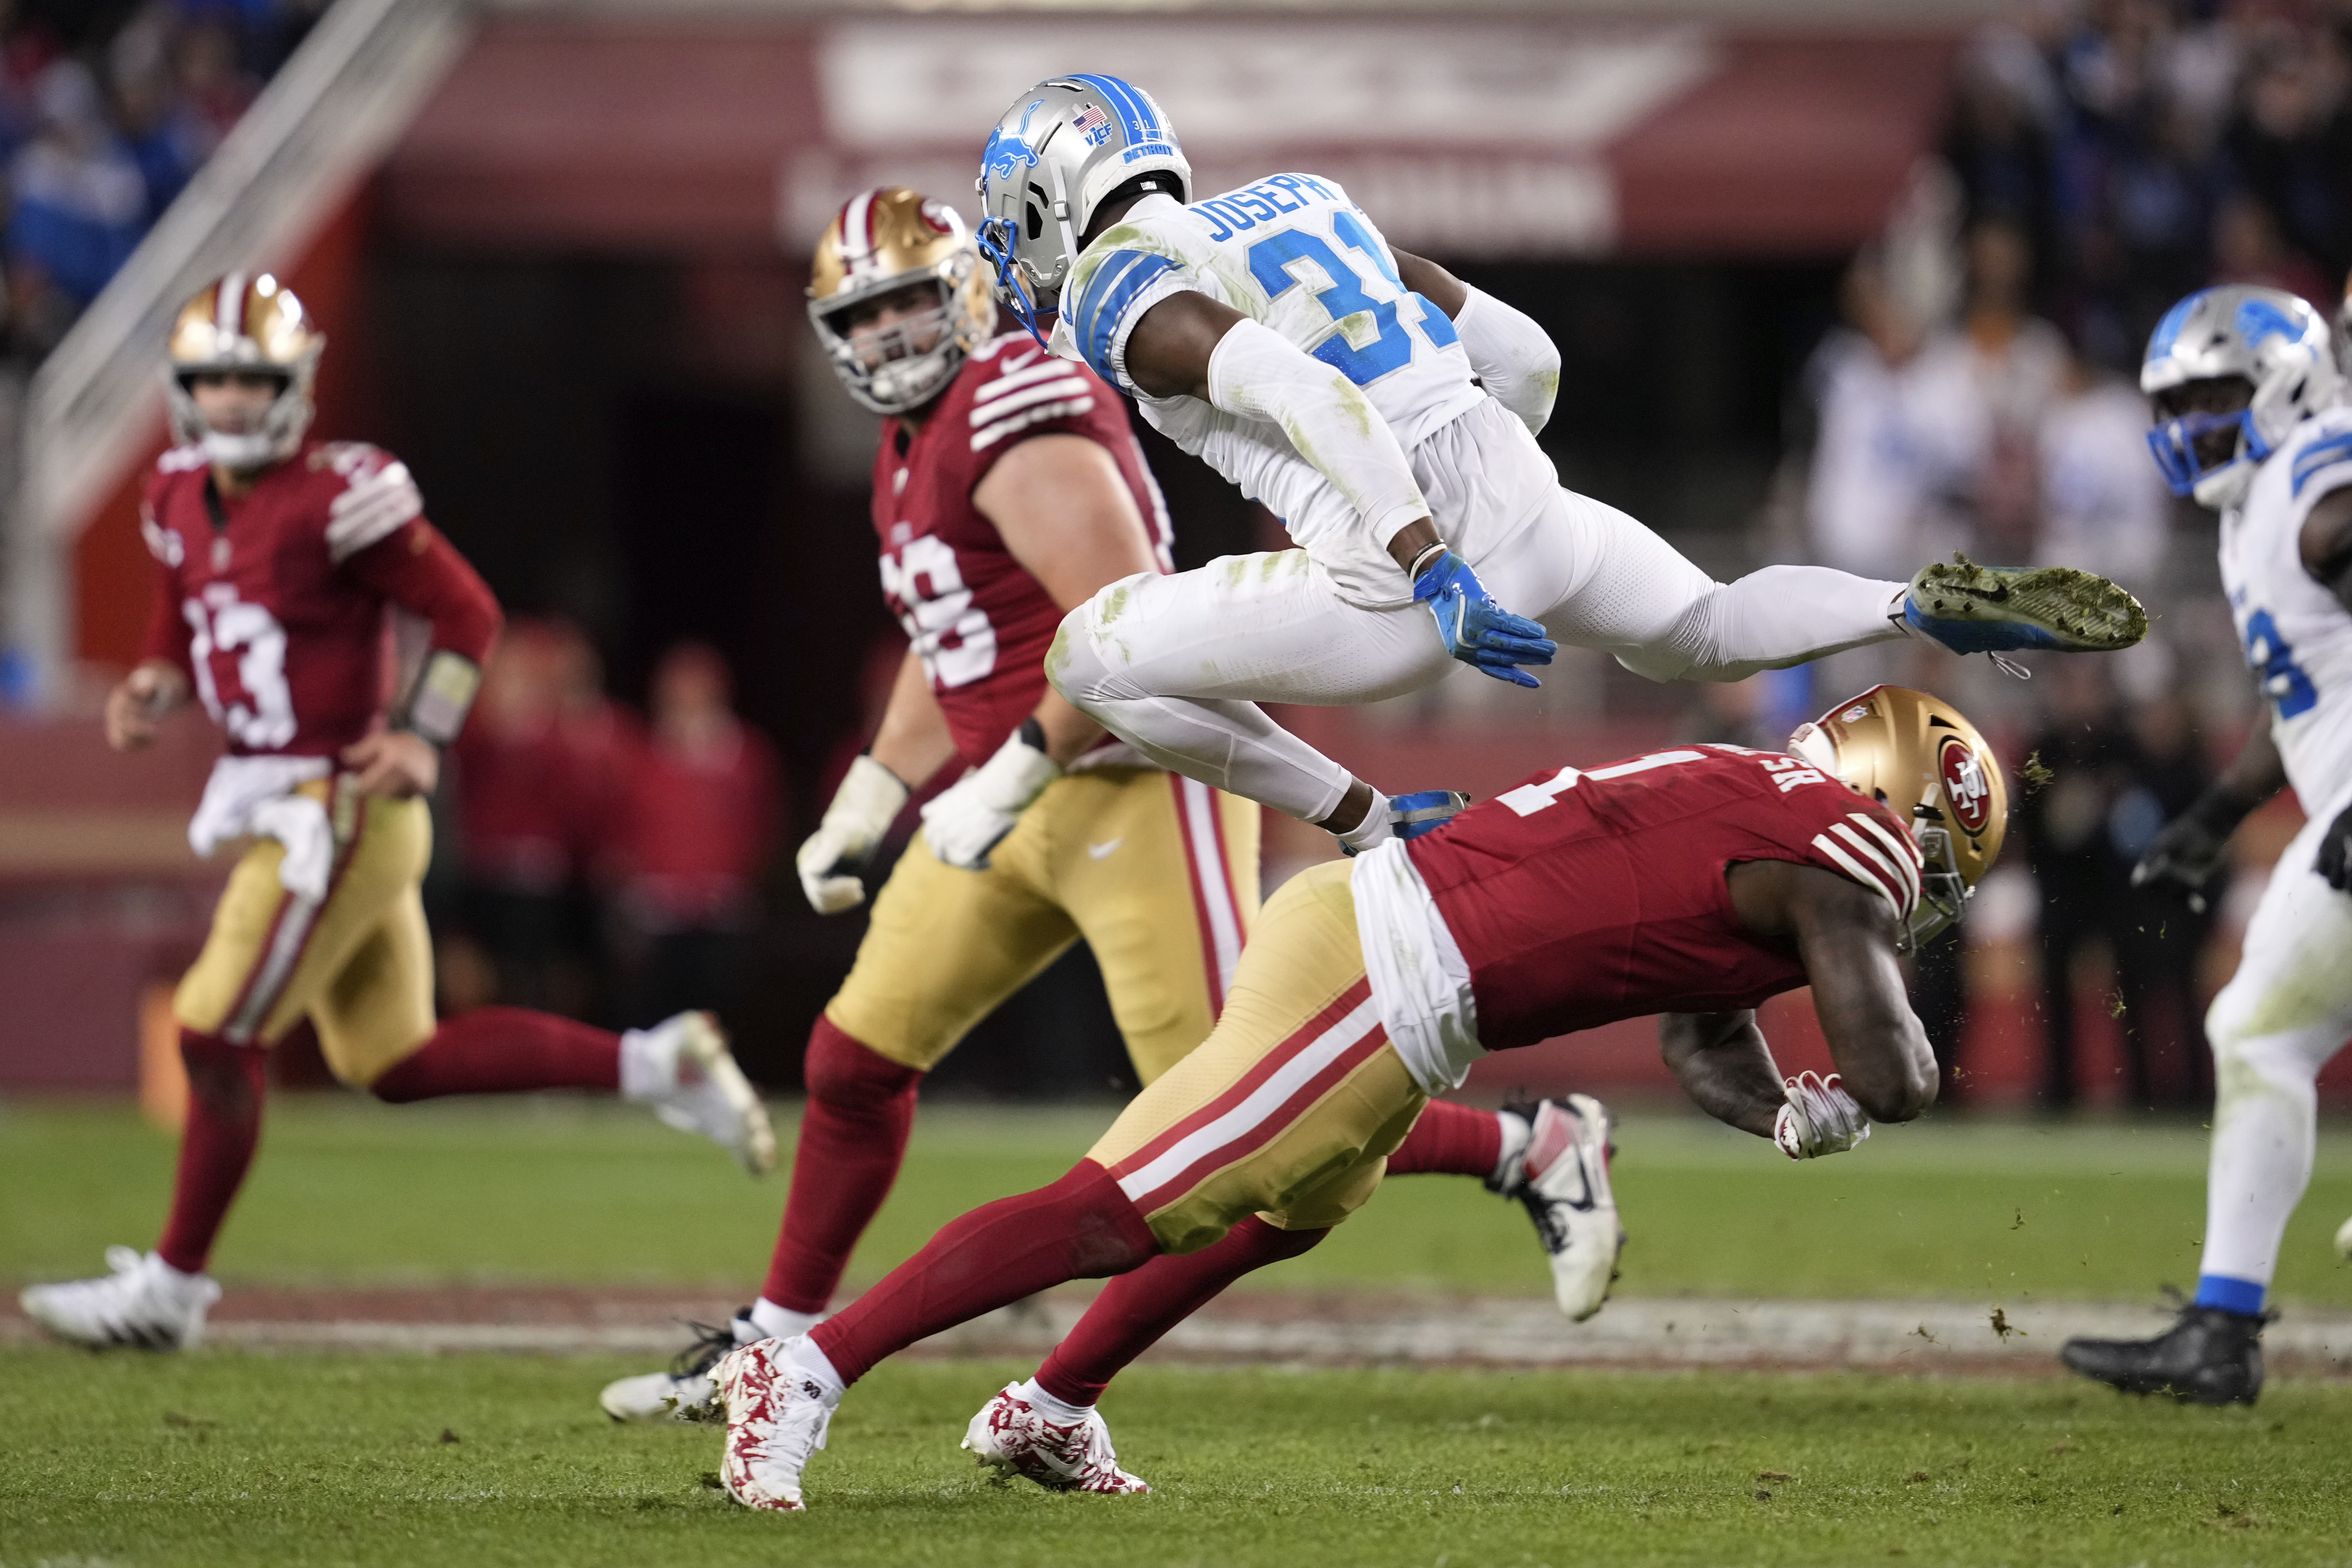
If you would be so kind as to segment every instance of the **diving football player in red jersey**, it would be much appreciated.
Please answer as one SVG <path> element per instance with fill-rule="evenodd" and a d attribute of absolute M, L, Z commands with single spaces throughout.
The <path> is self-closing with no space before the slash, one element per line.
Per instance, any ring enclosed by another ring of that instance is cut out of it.
<path fill-rule="evenodd" d="M 615 1419 L 667 1419 L 706 1411 L 714 1390 L 708 1368 L 737 1343 L 803 1333 L 828 1306 L 856 1244 L 896 1181 L 922 1078 L 980 1021 L 1077 939 L 1089 942 L 1139 1082 L 1150 1085 L 1211 1033 L 1257 910 L 1257 807 L 1156 767 L 1089 721 L 1049 689 L 1042 665 L 1066 611 L 1120 577 L 1171 570 L 1167 514 L 1119 398 L 1086 366 L 1045 354 L 1024 331 L 1002 332 L 975 244 L 952 209 L 902 188 L 853 197 L 820 237 L 810 290 L 812 321 L 847 392 L 885 418 L 871 503 L 884 592 L 911 643 L 877 731 L 796 858 L 807 897 L 824 914 L 852 909 L 866 896 L 860 870 L 915 789 L 945 765 L 972 770 L 923 808 L 923 827 L 880 889 L 853 970 L 814 1028 L 805 1057 L 806 1101 L 783 1225 L 759 1300 L 660 1372 L 615 1381 L 599 1401 Z M 1395 1168 L 1475 1176 L 1529 1207 L 1571 1312 L 1590 1313 L 1604 1296 L 1619 1238 L 1605 1179 L 1606 1111 L 1582 1097 L 1505 1114 L 1440 1105 Z M 1297 1251 L 1295 1237 L 1252 1222 L 1222 1256 L 1255 1266 Z"/>
<path fill-rule="evenodd" d="M 487 585 L 428 521 L 408 468 L 378 447 L 305 439 L 321 338 L 294 295 L 271 278 L 230 273 L 184 304 L 169 340 L 171 407 L 181 444 L 158 460 L 141 522 L 160 573 L 144 659 L 108 700 L 106 732 L 117 751 L 148 744 L 163 714 L 195 697 L 226 740 L 189 831 L 199 854 L 242 843 L 207 940 L 173 999 L 191 1092 L 170 1216 L 152 1253 L 110 1248 L 110 1277 L 26 1289 L 25 1310 L 60 1337 L 93 1346 L 183 1347 L 195 1343 L 219 1288 L 203 1270 L 257 1144 L 267 1050 L 307 1016 L 339 1078 L 395 1104 L 445 1095 L 569 1088 L 618 1089 L 675 1126 L 712 1136 L 757 1173 L 773 1163 L 773 1142 L 764 1110 L 708 1016 L 691 1013 L 621 1037 L 551 1015 L 489 1006 L 436 1025 L 430 945 L 418 891 L 431 847 L 426 804 L 443 749 L 461 730 L 502 617 Z M 417 658 L 386 668 L 386 619 Z"/>
<path fill-rule="evenodd" d="M 1431 1096 L 1458 1083 L 1477 1056 L 1629 1016 L 1663 1012 L 1663 1056 L 1700 1107 L 1802 1159 L 1852 1149 L 1874 1121 L 1905 1121 L 1934 1100 L 1936 1064 L 1907 1000 L 1897 955 L 1951 922 L 2000 846 L 2007 798 L 1997 762 L 1967 720 L 1931 696 L 1882 686 L 1798 731 L 1789 755 L 1707 744 L 1536 775 L 1429 834 L 1295 877 L 1266 907 L 1214 1034 L 1131 1105 L 1083 1162 L 1054 1185 L 973 1210 L 851 1306 L 803 1338 L 743 1346 L 714 1369 L 730 1420 L 721 1473 L 730 1496 L 757 1509 L 801 1509 L 801 1477 L 846 1384 L 913 1342 L 1067 1279 L 1118 1275 L 1032 1384 L 1009 1386 L 973 1418 L 965 1441 L 983 1459 L 1058 1489 L 1134 1492 L 1092 1402 L 1113 1373 L 1214 1290 L 1179 1269 L 1249 1215 L 1317 1237 L 1366 1201 Z M 1838 1074 L 1784 1080 L 1754 1019 L 1759 1002 L 1808 983 Z"/>

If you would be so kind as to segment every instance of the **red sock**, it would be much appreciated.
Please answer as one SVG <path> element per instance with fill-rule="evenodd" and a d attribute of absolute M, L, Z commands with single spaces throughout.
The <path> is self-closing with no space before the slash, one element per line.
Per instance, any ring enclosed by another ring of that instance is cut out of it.
<path fill-rule="evenodd" d="M 619 1084 L 619 1037 L 613 1033 L 552 1015 L 515 1007 L 484 1006 L 443 1022 L 422 1047 L 377 1078 L 369 1089 L 378 1099 L 394 1104 L 457 1094 L 503 1093 L 564 1088 L 617 1090 Z"/>
<path fill-rule="evenodd" d="M 1387 1174 L 1446 1173 L 1490 1179 L 1502 1156 L 1502 1128 L 1496 1114 L 1434 1100 L 1427 1104 L 1403 1143 L 1388 1157 Z"/>
<path fill-rule="evenodd" d="M 924 1338 L 1068 1280 L 1116 1274 L 1137 1268 L 1157 1253 L 1158 1244 L 1145 1221 L 1104 1167 L 1085 1160 L 1051 1186 L 988 1204 L 947 1225 L 926 1247 L 851 1305 L 813 1330 L 811 1336 L 845 1382 L 854 1383 L 881 1359 Z"/>
<path fill-rule="evenodd" d="M 821 1016 L 812 1034 L 803 1068 L 809 1099 L 802 1120 L 783 1220 L 761 1295 L 775 1305 L 798 1312 L 821 1313 L 830 1302 L 855 1246 L 892 1188 L 908 1141 L 922 1072 L 885 1059 Z"/>
<path fill-rule="evenodd" d="M 1158 1257 L 1111 1281 L 1040 1368 L 1035 1381 L 1056 1397 L 1079 1405 L 1093 1405 L 1116 1374 L 1186 1318 L 1244 1275 L 1258 1268 L 1304 1254 L 1328 1235 L 1328 1229 L 1285 1231 L 1253 1215 L 1234 1226 L 1220 1242 L 1192 1254 Z"/>
<path fill-rule="evenodd" d="M 180 1047 L 189 1080 L 189 1098 L 171 1211 L 156 1251 L 173 1268 L 188 1274 L 203 1271 L 221 1226 L 250 1165 L 259 1134 L 265 1092 L 267 1053 L 263 1047 L 240 1046 L 183 1028 Z"/>

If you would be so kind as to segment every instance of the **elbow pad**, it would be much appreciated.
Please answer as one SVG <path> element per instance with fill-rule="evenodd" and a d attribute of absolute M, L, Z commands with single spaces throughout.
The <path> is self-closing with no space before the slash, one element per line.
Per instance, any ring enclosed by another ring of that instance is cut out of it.
<path fill-rule="evenodd" d="M 431 653 L 401 713 L 394 718 L 392 728 L 408 730 L 440 747 L 450 745 L 461 731 L 482 681 L 482 670 L 473 659 L 443 647 Z"/>
<path fill-rule="evenodd" d="M 1363 518 L 1376 542 L 1383 547 L 1395 533 L 1431 512 L 1393 431 L 1361 390 L 1337 371 L 1258 322 L 1244 320 L 1229 328 L 1212 353 L 1206 381 L 1212 405 L 1225 412 L 1274 424 L 1282 429 L 1301 458 L 1319 471 Z"/>
<path fill-rule="evenodd" d="M 1454 323 L 1474 371 L 1488 392 L 1527 425 L 1531 433 L 1539 433 L 1549 418 L 1556 399 L 1561 362 L 1558 350 L 1542 328 L 1524 312 L 1475 287 L 1466 286 L 1467 298 Z"/>

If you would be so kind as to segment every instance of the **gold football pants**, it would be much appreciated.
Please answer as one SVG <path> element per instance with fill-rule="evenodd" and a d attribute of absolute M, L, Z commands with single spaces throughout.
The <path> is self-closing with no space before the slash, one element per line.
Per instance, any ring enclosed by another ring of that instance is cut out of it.
<path fill-rule="evenodd" d="M 175 992 L 174 1013 L 183 1027 L 242 1044 L 273 1045 L 306 1014 L 313 1020 L 327 1064 L 345 1082 L 363 1087 L 423 1045 L 435 1030 L 432 954 L 419 889 L 431 848 L 431 825 L 425 802 L 363 797 L 342 777 L 304 784 L 303 793 L 330 805 L 337 853 L 324 899 L 310 900 L 288 890 L 278 879 L 284 847 L 272 839 L 257 840 L 236 862 L 215 912 L 207 942 Z"/>
<path fill-rule="evenodd" d="M 880 891 L 852 971 L 825 1010 L 833 1024 L 886 1059 L 927 1072 L 974 1026 L 1082 936 L 1091 947 L 1139 1081 L 1149 1085 L 1208 1037 L 1235 973 L 1257 905 L 1258 808 L 1252 803 L 1157 770 L 1107 768 L 1064 776 L 1041 794 L 979 872 L 945 865 L 918 833 Z"/>
<path fill-rule="evenodd" d="M 1268 903 L 1242 961 L 1222 1016 L 1209 1038 L 1129 1104 L 1087 1156 L 1108 1170 L 1169 1253 L 1191 1252 L 1211 1245 L 1252 1212 L 1284 1228 L 1318 1229 L 1336 1225 L 1369 1199 L 1427 1100 L 1387 1038 L 1366 975 L 1345 861 L 1314 867 L 1284 885 Z"/>

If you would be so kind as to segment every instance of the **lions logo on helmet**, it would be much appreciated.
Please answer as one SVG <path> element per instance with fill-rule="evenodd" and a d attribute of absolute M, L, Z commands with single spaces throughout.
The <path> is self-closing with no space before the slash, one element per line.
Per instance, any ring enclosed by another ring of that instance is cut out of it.
<path fill-rule="evenodd" d="M 976 184 L 983 213 L 979 233 L 981 249 L 994 270 L 998 294 L 1040 341 L 1035 318 L 1056 310 L 1060 293 L 1097 212 L 1121 190 L 1158 174 L 1155 184 L 1181 202 L 1190 201 L 1192 171 L 1165 117 L 1149 93 L 1114 76 L 1084 74 L 1042 81 L 1016 100 L 989 135 Z"/>
<path fill-rule="evenodd" d="M 849 199 L 819 239 L 807 296 L 812 324 L 837 375 L 855 400 L 876 413 L 896 416 L 923 405 L 950 383 L 970 353 L 985 343 L 995 330 L 996 312 L 979 253 L 961 217 L 947 205 L 903 187 L 870 190 Z M 908 311 L 885 324 L 873 319 L 887 298 L 904 292 Z"/>
<path fill-rule="evenodd" d="M 2343 386 L 2326 321 L 2306 302 L 2284 290 L 2252 286 L 2225 286 L 2199 290 L 2178 302 L 2160 321 L 2149 342 L 2140 377 L 2141 387 L 2169 417 L 2147 433 L 2148 443 L 2171 489 L 2218 511 L 2242 500 L 2258 468 L 2301 421 L 2337 400 Z M 2183 408 L 2182 389 L 2225 379 L 2243 382 L 2252 395 L 2244 406 L 2227 412 Z"/>
<path fill-rule="evenodd" d="M 1925 861 L 1921 896 L 1900 946 L 1912 952 L 1958 921 L 1975 887 L 1996 858 L 2005 835 L 2008 801 L 2005 779 L 1998 760 L 1975 727 L 1954 708 L 1927 693 L 1883 685 L 1839 705 L 1818 721 L 1802 725 L 1791 736 L 1788 750 L 1859 794 L 1882 802 L 1908 822 Z"/>
<path fill-rule="evenodd" d="M 298 298 L 271 275 L 233 272 L 206 285 L 183 304 L 168 339 L 166 390 L 173 426 L 180 441 L 199 444 L 209 462 L 231 470 L 252 470 L 290 456 L 299 447 L 313 416 L 312 385 L 326 338 L 315 329 Z M 256 431 L 216 431 L 210 428 L 194 399 L 190 384 L 200 374 L 257 374 L 276 378 L 280 387 Z"/>

